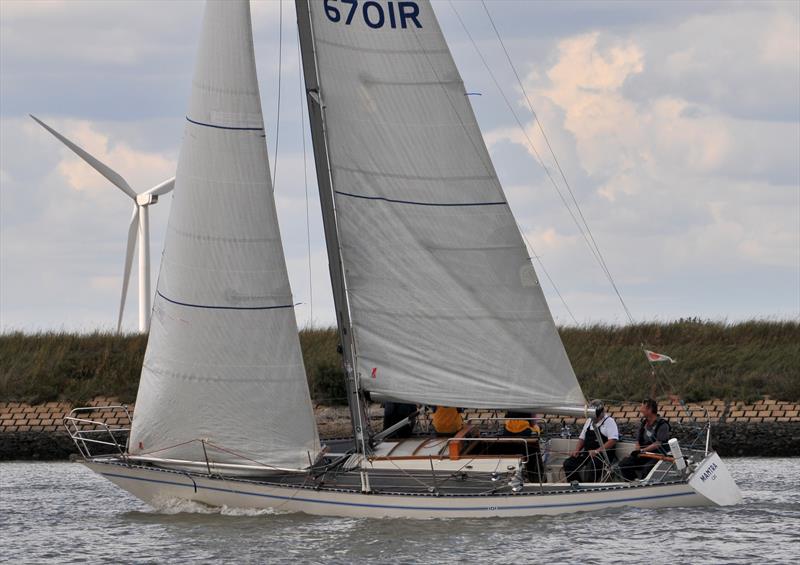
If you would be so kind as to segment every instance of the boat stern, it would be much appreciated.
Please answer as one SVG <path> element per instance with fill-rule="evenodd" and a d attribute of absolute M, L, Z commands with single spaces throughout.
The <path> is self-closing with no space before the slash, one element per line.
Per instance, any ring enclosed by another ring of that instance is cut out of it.
<path fill-rule="evenodd" d="M 699 494 L 719 506 L 727 506 L 739 504 L 743 501 L 741 491 L 722 460 L 716 452 L 712 452 L 700 463 L 689 478 L 689 485 Z"/>

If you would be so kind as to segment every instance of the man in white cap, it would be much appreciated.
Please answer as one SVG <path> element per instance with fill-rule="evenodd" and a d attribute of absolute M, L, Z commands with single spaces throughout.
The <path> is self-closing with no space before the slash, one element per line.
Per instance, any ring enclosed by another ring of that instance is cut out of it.
<path fill-rule="evenodd" d="M 593 400 L 590 404 L 591 417 L 587 419 L 579 436 L 578 444 L 570 457 L 566 459 L 563 465 L 567 481 L 571 482 L 579 480 L 582 470 L 587 480 L 583 482 L 599 482 L 602 477 L 605 460 L 601 452 L 605 452 L 609 462 L 613 463 L 616 458 L 615 446 L 619 438 L 618 426 L 613 418 L 606 414 L 604 404 L 599 400 Z"/>

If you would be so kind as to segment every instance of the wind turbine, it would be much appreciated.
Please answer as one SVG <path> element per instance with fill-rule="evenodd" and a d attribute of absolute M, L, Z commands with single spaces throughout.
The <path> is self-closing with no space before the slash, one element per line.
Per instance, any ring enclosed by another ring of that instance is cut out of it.
<path fill-rule="evenodd" d="M 57 138 L 98 172 L 133 200 L 134 207 L 129 226 L 122 287 L 118 319 L 117 331 L 120 331 L 133 257 L 133 253 L 138 237 L 139 245 L 138 271 L 139 279 L 139 332 L 146 332 L 149 327 L 150 301 L 151 297 L 150 284 L 149 207 L 158 201 L 158 197 L 171 191 L 174 187 L 175 178 L 173 177 L 140 194 L 136 193 L 122 176 L 71 141 L 31 114 L 30 117 Z"/>

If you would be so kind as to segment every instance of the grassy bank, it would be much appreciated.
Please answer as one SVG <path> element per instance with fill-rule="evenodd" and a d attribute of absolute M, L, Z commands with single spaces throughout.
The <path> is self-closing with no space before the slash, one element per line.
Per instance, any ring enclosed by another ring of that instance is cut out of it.
<path fill-rule="evenodd" d="M 561 329 L 561 336 L 586 395 L 616 400 L 637 399 L 655 392 L 659 395 L 675 393 L 690 401 L 723 398 L 749 401 L 767 395 L 780 400 L 800 401 L 800 323 L 760 321 L 728 324 L 694 321 L 679 321 L 620 327 L 600 326 Z M 125 402 L 134 402 L 147 337 L 139 335 L 91 334 L 85 335 L 46 333 L 30 335 L 14 333 L 0 336 L 0 401 L 17 400 L 31 402 L 62 400 L 77 402 L 99 395 L 117 396 Z M 336 332 L 330 329 L 302 330 L 300 337 L 312 396 L 319 402 L 332 403 L 343 401 L 344 389 L 336 346 L 338 342 Z M 639 345 L 642 341 L 655 351 L 666 353 L 678 360 L 677 364 L 660 367 L 654 381 Z"/>

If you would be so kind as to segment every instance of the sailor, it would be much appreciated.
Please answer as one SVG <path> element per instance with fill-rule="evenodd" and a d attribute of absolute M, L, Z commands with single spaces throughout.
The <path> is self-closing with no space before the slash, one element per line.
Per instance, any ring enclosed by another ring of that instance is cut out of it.
<path fill-rule="evenodd" d="M 669 452 L 668 444 L 670 433 L 670 426 L 668 421 L 658 415 L 658 404 L 654 399 L 648 398 L 641 403 L 640 412 L 643 417 L 639 429 L 637 443 L 634 451 L 620 462 L 620 471 L 623 477 L 628 480 L 645 477 L 659 460 L 640 456 L 641 453 L 652 453 L 666 456 Z"/>
<path fill-rule="evenodd" d="M 606 414 L 605 407 L 601 400 L 593 400 L 590 404 L 591 416 L 585 423 L 580 434 L 576 448 L 564 462 L 563 466 L 567 481 L 571 482 L 579 479 L 581 472 L 584 472 L 588 482 L 597 482 L 601 481 L 605 459 L 601 452 L 605 452 L 609 462 L 613 463 L 616 458 L 615 447 L 619 437 L 618 427 L 613 417 Z"/>
<path fill-rule="evenodd" d="M 532 414 L 523 412 L 508 411 L 505 416 L 504 435 L 528 437 L 534 435 L 539 435 L 541 432 L 539 426 L 532 421 Z"/>
<path fill-rule="evenodd" d="M 437 434 L 444 435 L 451 435 L 460 431 L 463 426 L 463 419 L 461 414 L 457 408 L 441 406 L 437 406 L 432 416 L 432 424 Z"/>

